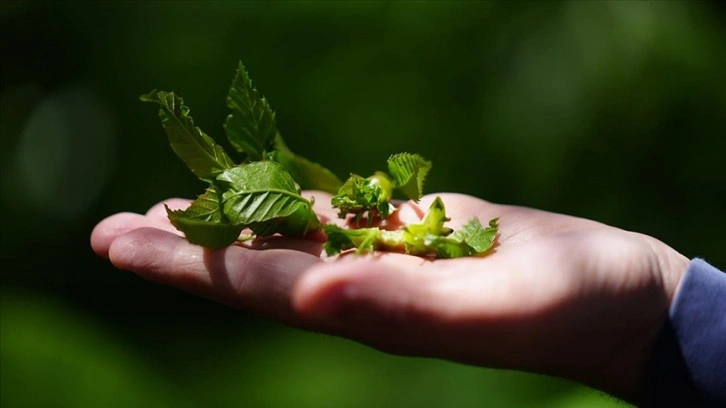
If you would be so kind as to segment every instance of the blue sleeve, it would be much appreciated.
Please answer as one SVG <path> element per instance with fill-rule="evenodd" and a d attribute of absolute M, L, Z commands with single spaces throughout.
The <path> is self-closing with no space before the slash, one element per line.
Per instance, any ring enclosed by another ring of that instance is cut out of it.
<path fill-rule="evenodd" d="M 689 265 L 669 311 L 669 317 L 660 333 L 648 371 L 643 398 L 640 405 L 644 407 L 726 407 L 726 274 L 718 270 L 701 259 L 694 259 Z"/>

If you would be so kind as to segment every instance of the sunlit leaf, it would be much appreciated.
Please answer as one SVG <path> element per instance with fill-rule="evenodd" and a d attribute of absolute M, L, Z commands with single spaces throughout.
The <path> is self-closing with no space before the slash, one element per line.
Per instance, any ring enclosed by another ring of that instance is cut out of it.
<path fill-rule="evenodd" d="M 230 245 L 238 239 L 243 226 L 228 223 L 223 218 L 219 203 L 219 198 L 214 188 L 210 187 L 184 210 L 170 210 L 167 206 L 166 208 L 169 219 L 176 228 L 184 233 L 189 242 L 210 248 L 215 249 Z"/>
<path fill-rule="evenodd" d="M 268 102 L 253 85 L 244 65 L 239 62 L 237 71 L 227 97 L 227 106 L 231 111 L 226 120 L 224 127 L 227 136 L 231 144 L 240 152 L 246 154 L 246 160 L 252 161 L 266 159 L 267 154 L 272 152 L 277 134 L 275 114 Z"/>
<path fill-rule="evenodd" d="M 202 130 L 195 126 L 188 107 L 184 104 L 183 99 L 172 92 L 154 90 L 149 93 L 140 97 L 141 101 L 160 104 L 159 115 L 171 146 L 174 151 L 197 177 L 203 180 L 210 181 L 218 174 L 235 165 L 221 146 L 217 145 L 211 137 L 205 134 Z"/>
<path fill-rule="evenodd" d="M 423 196 L 423 185 L 426 177 L 432 165 L 431 162 L 416 154 L 406 153 L 400 153 L 392 156 L 388 159 L 388 168 L 395 186 L 403 192 L 410 199 L 417 201 Z"/>
<path fill-rule="evenodd" d="M 300 195 L 300 188 L 281 164 L 270 161 L 261 161 L 241 165 L 227 170 L 216 178 L 214 184 L 222 193 L 222 210 L 224 215 L 231 224 L 249 227 L 257 234 L 263 236 L 277 232 L 288 235 L 301 235 L 318 227 L 320 223 L 312 209 L 312 203 Z"/>

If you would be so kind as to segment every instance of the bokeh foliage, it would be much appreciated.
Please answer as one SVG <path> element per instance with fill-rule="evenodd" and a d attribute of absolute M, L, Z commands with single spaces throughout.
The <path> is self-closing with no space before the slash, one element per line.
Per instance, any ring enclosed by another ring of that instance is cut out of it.
<path fill-rule="evenodd" d="M 498 2 L 170 2 L 5 2 L 0 5 L 2 60 L 0 83 L 1 248 L 2 270 L 0 404 L 5 407 L 152 406 L 380 406 L 607 407 L 618 403 L 589 389 L 560 380 L 436 361 L 389 356 L 348 341 L 296 331 L 174 290 L 145 282 L 94 257 L 87 242 L 91 228 L 102 218 L 120 210 L 141 212 L 167 196 L 195 196 L 203 187 L 170 151 L 154 109 L 138 101 L 138 96 L 156 87 L 183 94 L 199 126 L 223 144 L 224 99 L 239 59 L 246 64 L 256 84 L 278 112 L 278 125 L 292 149 L 329 167 L 340 176 L 380 169 L 390 153 L 413 150 L 435 162 L 426 190 L 464 192 L 494 201 L 530 206 L 582 216 L 656 236 L 689 257 L 701 256 L 724 269 L 723 233 L 725 192 L 722 160 L 726 148 L 725 10 L 719 3 L 642 1 Z"/>

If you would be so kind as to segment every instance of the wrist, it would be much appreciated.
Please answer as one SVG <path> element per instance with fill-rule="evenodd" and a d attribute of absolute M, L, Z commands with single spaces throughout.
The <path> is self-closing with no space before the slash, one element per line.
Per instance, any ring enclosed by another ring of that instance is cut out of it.
<path fill-rule="evenodd" d="M 667 315 L 669 309 L 673 302 L 690 263 L 689 259 L 664 243 L 652 237 L 646 236 L 646 241 L 651 248 L 655 272 L 655 278 L 660 280 L 660 285 L 665 295 L 667 302 L 667 307 L 664 313 Z"/>
<path fill-rule="evenodd" d="M 624 310 L 629 316 L 622 316 L 624 320 L 638 321 L 638 325 L 630 325 L 630 330 L 625 332 L 621 340 L 611 351 L 611 358 L 604 365 L 593 371 L 594 378 L 588 378 L 584 381 L 608 393 L 631 403 L 638 402 L 645 386 L 649 363 L 656 348 L 656 344 L 667 320 L 669 311 L 689 264 L 690 260 L 662 242 L 647 235 L 633 233 L 644 244 L 636 261 L 640 265 L 632 270 L 631 274 L 639 274 L 643 279 L 639 285 L 637 303 L 632 303 Z"/>
<path fill-rule="evenodd" d="M 630 380 L 622 385 L 620 396 L 630 402 L 639 402 L 646 384 L 649 366 L 658 345 L 659 339 L 667 324 L 669 311 L 690 263 L 689 259 L 664 243 L 650 236 L 637 234 L 644 238 L 650 249 L 650 262 L 652 266 L 650 271 L 656 289 L 659 294 L 653 304 L 655 317 L 650 325 L 644 325 L 641 331 L 633 336 L 632 345 L 625 351 L 621 370 L 631 370 Z"/>

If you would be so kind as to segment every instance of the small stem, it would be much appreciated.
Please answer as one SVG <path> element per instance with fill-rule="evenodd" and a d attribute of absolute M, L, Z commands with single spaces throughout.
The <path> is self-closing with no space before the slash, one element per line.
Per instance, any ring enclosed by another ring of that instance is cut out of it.
<path fill-rule="evenodd" d="M 253 238 L 254 236 L 254 234 L 252 233 L 248 233 L 250 234 L 243 235 L 237 238 L 236 242 L 245 242 Z"/>
<path fill-rule="evenodd" d="M 393 250 L 401 248 L 404 246 L 403 234 L 402 230 L 391 231 L 385 230 L 380 230 L 380 234 L 376 243 L 377 249 L 389 250 Z"/>

